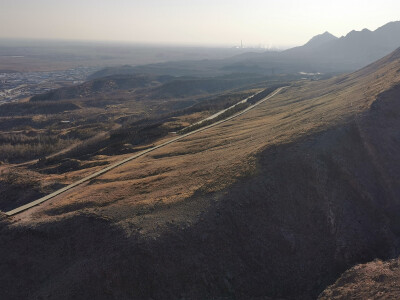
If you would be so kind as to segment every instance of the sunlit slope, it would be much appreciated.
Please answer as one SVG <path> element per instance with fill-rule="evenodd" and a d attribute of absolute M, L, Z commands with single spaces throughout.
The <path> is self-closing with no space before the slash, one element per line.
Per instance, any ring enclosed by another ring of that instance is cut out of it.
<path fill-rule="evenodd" d="M 171 213 L 176 206 L 181 211 L 186 202 L 192 206 L 196 196 L 212 192 L 221 191 L 242 177 L 257 172 L 255 155 L 266 148 L 293 142 L 307 136 L 356 120 L 369 110 L 379 94 L 391 88 L 400 82 L 400 50 L 357 72 L 323 81 L 303 82 L 294 85 L 243 116 L 168 146 L 114 170 L 96 179 L 92 182 L 76 189 L 24 214 L 25 218 L 34 214 L 35 218 L 73 214 L 83 210 L 112 218 L 116 221 L 135 218 L 139 215 L 150 215 L 167 208 Z M 205 206 L 198 204 L 195 209 L 201 211 Z"/>

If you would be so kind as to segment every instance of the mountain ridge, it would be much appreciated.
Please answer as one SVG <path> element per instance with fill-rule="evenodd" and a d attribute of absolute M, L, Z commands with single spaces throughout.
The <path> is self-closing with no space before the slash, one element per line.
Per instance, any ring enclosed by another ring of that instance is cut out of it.
<path fill-rule="evenodd" d="M 304 46 L 309 47 L 315 47 L 330 41 L 337 40 L 338 38 L 332 34 L 327 31 L 324 32 L 324 33 L 317 35 L 311 38 Z"/>
<path fill-rule="evenodd" d="M 339 38 L 327 32 L 312 37 L 306 44 L 279 52 L 275 51 L 268 51 L 261 53 L 245 53 L 229 58 L 217 60 L 173 62 L 132 67 L 130 72 L 147 73 L 180 76 L 189 74 L 195 76 L 210 76 L 210 74 L 223 74 L 239 72 L 259 73 L 267 75 L 284 74 L 295 74 L 301 72 L 318 73 L 334 73 L 353 72 L 389 54 L 400 46 L 400 21 L 394 21 L 386 24 L 373 31 L 366 29 L 359 31 L 354 30 Z M 108 72 L 118 72 L 118 68 L 106 70 Z"/>

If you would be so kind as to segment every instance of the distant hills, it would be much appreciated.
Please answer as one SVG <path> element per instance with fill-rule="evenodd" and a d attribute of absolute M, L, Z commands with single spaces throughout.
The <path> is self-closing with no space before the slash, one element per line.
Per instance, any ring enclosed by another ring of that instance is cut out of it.
<path fill-rule="evenodd" d="M 309 63 L 312 68 L 319 71 L 351 71 L 362 67 L 390 53 L 400 46 L 400 22 L 391 22 L 373 31 L 366 29 L 359 31 L 354 30 L 350 32 L 345 36 L 338 38 L 327 32 L 312 38 L 309 42 L 302 46 L 290 49 L 282 52 L 281 57 L 291 60 L 301 60 Z"/>
<path fill-rule="evenodd" d="M 96 94 L 103 93 L 108 93 L 119 90 L 125 90 L 150 87 L 162 84 L 173 79 L 173 76 L 154 76 L 137 74 L 135 75 L 114 75 L 90 80 L 82 84 L 69 87 L 65 87 L 53 90 L 43 94 L 37 95 L 31 98 L 30 102 L 45 101 L 53 101 L 67 99 L 83 98 L 95 96 Z"/>
<path fill-rule="evenodd" d="M 273 76 L 279 74 L 290 74 L 302 72 L 340 73 L 354 71 L 367 65 L 389 54 L 400 46 L 400 21 L 396 21 L 387 24 L 373 31 L 366 29 L 359 31 L 354 30 L 339 38 L 327 32 L 313 37 L 304 45 L 279 52 L 275 51 L 269 51 L 261 53 L 244 53 L 227 59 L 211 60 L 196 60 L 162 63 L 132 67 L 126 66 L 104 70 L 95 75 L 108 74 L 147 73 L 180 76 L 213 76 L 239 72 L 256 73 Z"/>
<path fill-rule="evenodd" d="M 326 77 L 336 73 L 350 72 L 365 66 L 389 54 L 400 46 L 400 21 L 389 23 L 373 31 L 366 29 L 359 31 L 351 31 L 345 36 L 338 38 L 327 31 L 312 38 L 304 45 L 279 52 L 246 53 L 226 59 L 214 60 L 181 61 L 135 66 L 125 65 L 105 68 L 91 75 L 88 81 L 80 85 L 62 88 L 32 97 L 31 101 L 54 101 L 66 99 L 88 98 L 99 94 L 112 93 L 116 91 L 146 89 L 146 95 L 150 97 L 163 98 L 176 97 L 180 98 L 202 94 L 214 93 L 236 88 L 246 85 L 263 81 L 276 79 L 283 80 L 282 74 L 296 74 L 300 78 L 300 72 L 313 73 L 328 73 Z"/>
<path fill-rule="evenodd" d="M 175 77 L 167 75 L 156 75 L 134 74 L 135 68 L 128 66 L 123 67 L 107 68 L 92 75 L 91 78 L 96 78 L 78 85 L 56 89 L 43 94 L 37 95 L 31 98 L 30 102 L 54 101 L 87 98 L 95 97 L 99 95 L 114 95 L 119 91 L 128 91 L 133 92 L 137 95 L 140 94 L 145 98 L 149 97 L 156 98 L 181 98 L 204 94 L 216 93 L 239 88 L 253 84 L 267 81 L 266 77 L 259 74 L 235 74 L 212 77 L 195 77 L 185 76 Z M 124 74 L 109 75 L 117 72 L 124 72 Z M 98 77 L 106 74 L 106 77 Z"/>

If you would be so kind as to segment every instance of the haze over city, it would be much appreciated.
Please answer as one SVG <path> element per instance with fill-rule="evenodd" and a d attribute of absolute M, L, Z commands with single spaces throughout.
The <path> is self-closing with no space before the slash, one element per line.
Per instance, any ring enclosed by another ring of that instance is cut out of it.
<path fill-rule="evenodd" d="M 157 0 L 139 1 L 121 0 L 111 1 L 107 0 L 65 1 L 39 0 L 35 1 L 23 0 L 2 0 L 0 6 L 0 38 L 66 39 L 78 40 L 117 41 L 140 43 L 163 44 L 231 46 L 239 45 L 242 39 L 245 46 L 288 47 L 303 44 L 312 36 L 327 31 L 339 37 L 351 31 L 366 28 L 373 30 L 387 22 L 397 20 L 400 9 L 400 2 L 395 0 L 371 1 L 350 0 L 328 1 L 307 0 L 303 1 L 285 0 L 281 1 L 267 0 L 232 1 L 218 0 L 196 0 L 192 1 L 180 0 Z"/>

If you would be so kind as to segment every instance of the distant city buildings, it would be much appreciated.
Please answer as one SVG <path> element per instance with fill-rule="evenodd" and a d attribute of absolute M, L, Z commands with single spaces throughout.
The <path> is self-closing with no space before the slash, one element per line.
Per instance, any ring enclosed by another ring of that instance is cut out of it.
<path fill-rule="evenodd" d="M 79 67 L 74 69 L 46 72 L 30 72 L 0 73 L 0 105 L 9 102 L 17 101 L 23 98 L 30 97 L 35 95 L 44 93 L 56 88 L 78 84 L 84 82 L 89 74 L 94 72 L 99 68 L 91 67 Z"/>
<path fill-rule="evenodd" d="M 232 47 L 235 49 L 269 49 L 269 47 L 264 47 L 266 46 L 262 44 L 252 45 L 247 45 L 247 46 L 243 44 L 243 40 L 241 40 L 239 45 Z"/>

